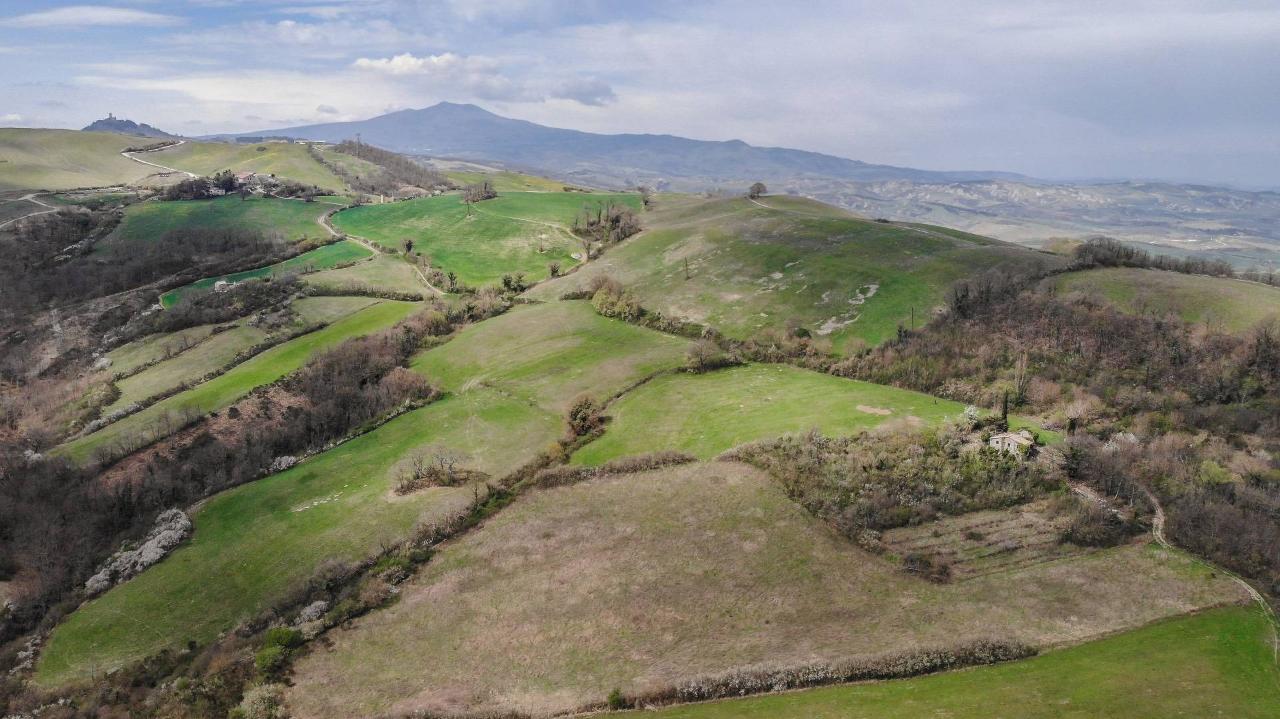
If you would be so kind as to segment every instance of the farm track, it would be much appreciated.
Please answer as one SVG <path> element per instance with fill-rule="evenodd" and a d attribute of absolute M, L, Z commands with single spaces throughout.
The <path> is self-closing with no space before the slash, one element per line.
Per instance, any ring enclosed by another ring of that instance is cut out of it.
<path fill-rule="evenodd" d="M 31 217 L 56 212 L 59 208 L 48 204 L 36 198 L 39 193 L 30 193 L 21 197 L 12 200 L 13 202 L 28 201 L 40 206 L 48 209 L 37 211 L 0 223 L 0 229 L 21 220 Z"/>
<path fill-rule="evenodd" d="M 333 213 L 326 213 L 317 218 L 321 225 L 334 236 L 342 235 L 359 243 L 374 253 L 375 257 L 384 253 L 381 247 L 364 238 L 357 235 L 346 233 L 341 233 L 332 226 L 330 219 Z M 421 270 L 416 263 L 410 263 L 410 265 L 422 283 L 426 287 L 437 296 L 444 296 L 446 293 L 433 285 Z"/>
<path fill-rule="evenodd" d="M 199 176 L 193 173 L 147 161 L 134 156 L 135 153 L 131 153 L 127 151 L 120 152 L 123 157 L 148 166 L 160 169 L 165 172 L 172 173 L 183 174 L 190 178 L 195 178 Z M 179 140 L 176 144 L 167 146 L 158 150 L 151 150 L 148 152 L 157 152 L 170 147 L 176 147 L 185 144 L 186 140 Z"/>

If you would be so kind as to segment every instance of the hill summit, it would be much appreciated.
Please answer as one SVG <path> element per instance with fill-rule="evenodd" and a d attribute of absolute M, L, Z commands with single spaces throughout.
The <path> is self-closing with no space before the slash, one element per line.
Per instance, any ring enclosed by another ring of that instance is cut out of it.
<path fill-rule="evenodd" d="M 128 119 L 117 118 L 110 112 L 107 117 L 93 122 L 81 130 L 86 131 L 110 132 L 129 135 L 154 138 L 175 138 L 176 136 L 144 123 L 140 124 Z"/>

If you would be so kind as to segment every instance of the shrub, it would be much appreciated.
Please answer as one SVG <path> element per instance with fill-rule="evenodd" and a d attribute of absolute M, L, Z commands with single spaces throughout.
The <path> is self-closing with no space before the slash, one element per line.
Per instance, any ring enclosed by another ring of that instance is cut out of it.
<path fill-rule="evenodd" d="M 569 428 L 573 435 L 579 437 L 586 436 L 597 430 L 603 423 L 601 412 L 602 408 L 594 399 L 587 395 L 582 395 L 575 399 L 567 413 L 567 421 Z"/>
<path fill-rule="evenodd" d="M 275 684 L 263 684 L 251 688 L 246 691 L 240 704 L 229 715 L 230 719 L 282 719 L 285 715 L 283 707 L 283 700 L 280 686 Z"/>
<path fill-rule="evenodd" d="M 262 676 L 274 676 L 282 670 L 289 659 L 290 651 L 284 647 L 275 645 L 268 645 L 259 650 L 255 656 L 255 667 Z"/>
<path fill-rule="evenodd" d="M 619 688 L 615 688 L 608 693 L 607 701 L 607 705 L 610 710 L 620 710 L 628 708 L 628 703 Z"/>
<path fill-rule="evenodd" d="M 1071 514 L 1070 522 L 1060 535 L 1061 541 L 1081 546 L 1096 547 L 1112 547 L 1123 543 L 1129 535 L 1127 523 L 1115 514 L 1091 502 L 1079 501 Z"/>

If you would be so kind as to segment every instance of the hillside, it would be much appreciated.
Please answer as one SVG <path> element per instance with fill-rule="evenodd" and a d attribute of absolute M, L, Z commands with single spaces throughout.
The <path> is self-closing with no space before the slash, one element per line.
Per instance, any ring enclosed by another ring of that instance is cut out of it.
<path fill-rule="evenodd" d="M 1280 288 L 1234 279 L 1202 276 L 1148 269 L 1102 268 L 1058 276 L 1049 281 L 1061 292 L 1077 292 L 1106 301 L 1127 312 L 1160 316 L 1173 315 L 1185 321 L 1231 332 L 1242 332 L 1268 320 L 1280 319 Z"/>
<path fill-rule="evenodd" d="M 401 591 L 398 602 L 333 634 L 331 647 L 318 647 L 299 662 L 288 698 L 298 719 L 431 713 L 525 713 L 540 717 L 602 701 L 613 687 L 629 694 L 656 690 L 698 677 L 747 666 L 792 666 L 928 647 L 953 647 L 975 638 L 1019 639 L 1040 646 L 1089 638 L 1237 596 L 1237 590 L 1180 556 L 1136 545 L 953 585 L 937 585 L 903 574 L 889 563 L 838 539 L 787 498 L 778 485 L 757 471 L 738 464 L 710 463 L 630 475 L 607 476 L 573 485 L 531 492 L 475 532 L 450 545 Z"/>
<path fill-rule="evenodd" d="M 163 139 L 176 139 L 176 136 L 144 123 L 137 123 L 131 120 L 115 117 L 109 114 L 107 118 L 96 120 L 81 130 L 88 132 L 111 132 L 133 136 Z"/>
<path fill-rule="evenodd" d="M 898 326 L 923 325 L 933 316 L 954 281 L 993 268 L 1055 267 L 1065 264 L 1065 259 L 983 237 L 936 229 L 874 222 L 823 204 L 799 198 L 769 196 L 756 202 L 742 198 L 705 200 L 681 196 L 662 196 L 657 208 L 641 216 L 646 231 L 609 250 L 581 271 L 537 286 L 528 295 L 544 301 L 588 286 L 595 277 L 607 275 L 621 282 L 645 307 L 714 327 L 730 337 L 745 338 L 765 330 L 784 330 L 798 326 L 848 352 L 859 343 L 875 345 L 894 335 Z"/>
<path fill-rule="evenodd" d="M 146 155 L 149 161 L 201 175 L 209 175 L 224 170 L 261 173 L 333 191 L 341 191 L 346 187 L 341 179 L 315 160 L 305 146 L 283 142 L 268 142 L 256 144 L 238 144 L 215 142 L 186 142 Z"/>
<path fill-rule="evenodd" d="M 0 190 L 15 189 L 37 189 L 54 190 L 138 183 L 142 183 L 159 171 L 119 155 L 125 149 L 138 144 L 138 139 L 113 133 L 34 129 L 0 128 Z"/>

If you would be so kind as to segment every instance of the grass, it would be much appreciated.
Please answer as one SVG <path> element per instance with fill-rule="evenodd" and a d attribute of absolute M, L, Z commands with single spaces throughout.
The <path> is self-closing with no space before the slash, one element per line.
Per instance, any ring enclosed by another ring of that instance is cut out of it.
<path fill-rule="evenodd" d="M 203 414 L 226 407 L 256 387 L 270 383 L 301 367 L 313 355 L 351 338 L 371 333 L 390 326 L 417 309 L 418 303 L 383 301 L 352 314 L 322 329 L 294 339 L 259 354 L 218 377 L 160 402 L 94 432 L 61 445 L 56 451 L 77 462 L 87 462 L 101 449 L 110 449 L 120 444 L 131 445 L 165 436 L 178 426 L 185 416 Z"/>
<path fill-rule="evenodd" d="M 278 177 L 330 190 L 342 190 L 346 188 L 342 180 L 312 158 L 304 146 L 291 143 L 274 142 L 252 145 L 212 142 L 188 142 L 182 145 L 146 154 L 144 160 L 205 176 L 228 169 L 234 172 L 248 171 L 274 175 Z"/>
<path fill-rule="evenodd" d="M 1149 545 L 1133 545 L 947 586 L 907 576 L 891 562 L 859 550 L 789 500 L 773 480 L 744 465 L 715 463 L 592 480 L 572 486 L 528 493 L 482 526 L 445 547 L 403 588 L 398 602 L 329 635 L 332 645 L 315 648 L 297 663 L 288 699 L 295 716 L 326 717 L 512 712 L 544 715 L 603 700 L 613 687 L 632 692 L 663 687 L 690 677 L 761 663 L 785 666 L 925 647 L 947 647 L 982 637 L 1022 640 L 1039 646 L 1090 639 L 1225 600 L 1240 601 L 1244 595 L 1226 577 L 1212 575 L 1184 556 Z"/>
<path fill-rule="evenodd" d="M 587 445 L 572 457 L 575 463 L 597 464 L 620 457 L 662 450 L 681 450 L 706 460 L 742 443 L 815 428 L 832 435 L 852 434 L 888 421 L 902 421 L 912 424 L 935 425 L 961 414 L 965 405 L 907 390 L 837 377 L 783 365 L 751 365 L 702 374 L 679 373 L 661 376 L 622 397 L 607 410 L 612 419 L 603 437 Z"/>
<path fill-rule="evenodd" d="M 327 237 L 328 233 L 318 224 L 318 217 L 333 207 L 329 205 L 257 196 L 242 201 L 237 195 L 208 200 L 153 202 L 137 203 L 126 208 L 124 221 L 105 242 L 118 243 L 159 241 L 167 232 L 197 228 L 239 227 L 258 230 L 268 235 L 277 235 L 291 243 L 307 238 Z"/>
<path fill-rule="evenodd" d="M 193 348 L 116 383 L 121 393 L 119 398 L 105 409 L 103 413 L 107 414 L 136 402 L 143 400 L 219 369 L 242 352 L 265 340 L 269 334 L 258 328 L 244 324 L 211 336 Z"/>
<path fill-rule="evenodd" d="M 400 257 L 380 254 L 368 261 L 344 268 L 328 270 L 308 275 L 303 278 L 305 283 L 318 287 L 339 288 L 352 287 L 369 287 L 388 291 L 425 293 L 427 290 L 413 266 Z"/>
<path fill-rule="evenodd" d="M 415 251 L 428 257 L 433 265 L 455 273 L 463 283 L 474 285 L 494 284 L 505 274 L 523 273 L 527 279 L 538 280 L 549 276 L 548 264 L 557 261 L 565 271 L 576 263 L 572 256 L 581 249 L 568 229 L 577 213 L 586 205 L 604 202 L 624 202 L 639 207 L 638 195 L 613 194 L 511 192 L 475 205 L 470 215 L 459 195 L 451 194 L 392 203 L 351 208 L 335 214 L 332 221 L 337 229 L 400 251 L 406 238 L 413 240 Z"/>
<path fill-rule="evenodd" d="M 405 536 L 418 522 L 440 517 L 467 504 L 473 494 L 469 487 L 434 488 L 402 497 L 391 494 L 393 465 L 411 449 L 434 442 L 472 453 L 468 466 L 497 476 L 514 468 L 555 437 L 561 426 L 557 417 L 495 393 L 477 392 L 428 405 L 282 473 L 218 494 L 194 514 L 194 537 L 159 564 L 79 608 L 53 632 L 41 654 L 35 680 L 46 687 L 87 679 L 168 648 L 177 650 L 190 640 L 205 644 L 280 600 L 290 589 L 310 578 L 323 562 L 361 560 Z"/>
<path fill-rule="evenodd" d="M 508 171 L 488 171 L 445 170 L 444 175 L 457 185 L 465 186 L 488 180 L 499 193 L 532 191 L 537 192 L 562 192 L 566 184 L 552 179 Z"/>
<path fill-rule="evenodd" d="M 598 316 L 587 302 L 578 301 L 519 306 L 505 314 L 469 327 L 448 343 L 419 356 L 412 367 L 449 392 L 462 392 L 477 388 L 492 388 L 557 412 L 563 412 L 578 395 L 586 393 L 602 400 L 655 372 L 681 365 L 688 341 Z"/>
<path fill-rule="evenodd" d="M 311 272 L 328 268 L 369 258 L 373 253 L 357 242 L 349 240 L 342 240 L 300 254 L 275 264 L 231 274 L 205 278 L 162 294 L 160 300 L 165 308 L 171 307 L 183 299 L 209 289 L 218 281 L 238 282 L 261 277 L 270 277 L 286 273 Z"/>
<path fill-rule="evenodd" d="M 1174 315 L 1187 322 L 1202 323 L 1227 332 L 1243 332 L 1265 321 L 1280 317 L 1280 288 L 1239 280 L 1134 268 L 1103 268 L 1064 274 L 1050 280 L 1060 292 L 1079 292 L 1108 301 L 1123 311 L 1136 314 Z"/>
<path fill-rule="evenodd" d="M 1266 619 L 1253 609 L 1234 607 L 1163 621 L 1138 630 L 1010 664 L 899 681 L 824 688 L 790 693 L 669 708 L 642 715 L 662 719 L 719 719 L 729 717 L 768 717 L 772 719 L 915 719 L 919 717 L 946 717 L 950 719 L 993 719 L 1005 717 L 1024 719 L 1157 719 L 1219 717 L 1244 719 L 1280 716 L 1280 677 L 1264 638 L 1268 634 Z"/>
<path fill-rule="evenodd" d="M 212 333 L 213 325 L 201 325 L 171 333 L 153 334 L 121 346 L 106 355 L 112 362 L 110 369 L 113 373 L 126 373 L 138 367 L 176 354 L 202 341 Z"/>
<path fill-rule="evenodd" d="M 267 340 L 271 333 L 242 321 L 231 329 L 211 334 L 212 326 L 205 326 L 147 338 L 129 351 L 126 357 L 142 359 L 135 366 L 151 359 L 165 357 L 166 348 L 174 355 L 138 373 L 116 382 L 122 396 L 103 410 L 105 414 L 202 377 L 223 367 L 241 353 Z M 293 323 L 276 331 L 283 333 L 313 324 L 332 322 L 376 303 L 377 299 L 362 297 L 310 297 L 296 300 L 289 306 L 297 316 Z M 123 370 L 113 363 L 112 369 L 118 372 Z"/>
<path fill-rule="evenodd" d="M 140 138 L 108 133 L 44 129 L 0 128 L 0 189 L 38 189 L 55 190 L 137 183 L 142 181 L 157 170 L 123 157 L 119 153 L 128 147 L 146 142 Z"/>
<path fill-rule="evenodd" d="M 1064 259 L 982 237 L 928 228 L 880 223 L 858 218 L 842 210 L 799 198 L 767 197 L 760 206 L 742 198 L 709 200 L 663 195 L 657 208 L 642 215 L 646 231 L 609 250 L 578 272 L 533 288 L 529 296 L 546 300 L 583 287 L 596 275 L 609 274 L 623 283 L 646 307 L 713 326 L 732 338 L 745 338 L 766 329 L 784 330 L 794 321 L 817 336 L 829 338 L 838 352 L 860 343 L 877 344 L 896 335 L 898 325 L 924 325 L 944 300 L 954 281 L 994 267 L 1059 266 Z"/>

